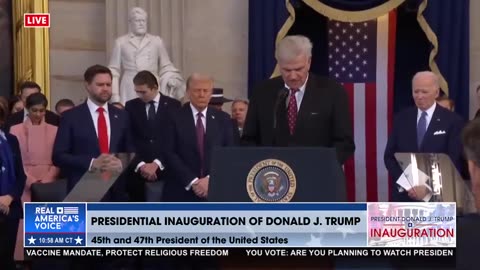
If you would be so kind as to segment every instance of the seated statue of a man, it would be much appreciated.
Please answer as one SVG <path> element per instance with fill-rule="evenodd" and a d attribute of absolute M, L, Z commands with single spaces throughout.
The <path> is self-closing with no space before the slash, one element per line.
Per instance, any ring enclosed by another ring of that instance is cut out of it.
<path fill-rule="evenodd" d="M 129 14 L 129 33 L 116 39 L 109 65 L 113 75 L 112 89 L 113 93 L 111 102 L 121 102 L 124 104 L 128 101 L 137 97 L 134 90 L 133 79 L 138 72 L 146 69 L 156 75 L 159 82 L 160 91 L 164 94 L 179 100 L 184 97 L 185 91 L 185 83 L 178 69 L 176 69 L 170 60 L 169 56 L 162 40 L 159 36 L 152 35 L 147 33 L 147 13 L 142 9 L 138 7 L 133 7 Z"/>

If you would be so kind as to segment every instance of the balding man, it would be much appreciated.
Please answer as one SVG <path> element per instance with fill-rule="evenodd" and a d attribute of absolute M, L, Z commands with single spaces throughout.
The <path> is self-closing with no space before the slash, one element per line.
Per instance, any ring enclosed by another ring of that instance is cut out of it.
<path fill-rule="evenodd" d="M 168 134 L 165 146 L 167 150 L 167 163 L 173 171 L 173 181 L 167 181 L 165 189 L 164 199 L 168 201 L 204 201 L 208 193 L 208 187 L 210 168 L 210 162 L 212 151 L 214 147 L 232 146 L 234 144 L 232 131 L 233 127 L 230 117 L 227 113 L 208 107 L 212 94 L 214 80 L 209 76 L 195 73 L 188 78 L 186 92 L 190 102 L 185 104 L 175 115 L 170 127 L 166 129 Z"/>
<path fill-rule="evenodd" d="M 387 168 L 394 183 L 391 185 L 393 189 L 391 200 L 409 202 L 413 201 L 428 200 L 429 196 L 429 191 L 424 185 L 414 187 L 409 190 L 402 190 L 396 183 L 397 179 L 402 175 L 402 170 L 395 158 L 394 154 L 400 152 L 427 153 L 442 153 L 447 154 L 459 170 L 462 168 L 462 147 L 460 137 L 460 133 L 465 123 L 460 116 L 440 106 L 436 103 L 436 99 L 439 95 L 440 88 L 437 75 L 429 71 L 418 72 L 413 78 L 412 83 L 412 94 L 416 106 L 407 109 L 399 113 L 394 120 L 393 130 L 388 140 L 384 155 L 384 161 Z"/>

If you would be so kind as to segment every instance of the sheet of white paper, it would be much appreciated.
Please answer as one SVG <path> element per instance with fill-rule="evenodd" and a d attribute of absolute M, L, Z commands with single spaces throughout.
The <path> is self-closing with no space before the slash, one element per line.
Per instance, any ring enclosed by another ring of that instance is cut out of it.
<path fill-rule="evenodd" d="M 406 174 L 401 174 L 401 175 L 398 179 L 396 183 L 404 190 L 408 190 L 412 188 L 412 184 L 409 181 L 405 175 Z"/>
<path fill-rule="evenodd" d="M 429 180 L 429 176 L 422 171 L 418 169 L 415 169 L 415 173 L 418 175 L 417 180 L 418 178 L 418 183 L 414 183 L 414 180 L 412 167 L 411 163 L 404 171 L 404 173 L 398 178 L 396 183 L 401 187 L 406 190 L 410 190 L 413 186 L 422 185 L 426 185 L 427 181 Z"/>

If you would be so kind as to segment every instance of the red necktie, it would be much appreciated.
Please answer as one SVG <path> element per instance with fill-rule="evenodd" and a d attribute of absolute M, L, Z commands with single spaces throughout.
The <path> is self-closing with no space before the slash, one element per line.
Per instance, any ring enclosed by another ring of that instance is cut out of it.
<path fill-rule="evenodd" d="M 105 109 L 101 107 L 100 106 L 97 110 L 98 114 L 97 124 L 98 132 L 98 138 L 100 150 L 101 153 L 109 153 L 109 145 L 107 127 L 105 115 L 104 116 Z"/>
<path fill-rule="evenodd" d="M 297 103 L 296 99 L 295 94 L 298 90 L 299 89 L 291 89 L 290 97 L 288 105 L 288 123 L 289 127 L 290 135 L 293 135 L 295 126 L 296 125 L 297 115 Z"/>

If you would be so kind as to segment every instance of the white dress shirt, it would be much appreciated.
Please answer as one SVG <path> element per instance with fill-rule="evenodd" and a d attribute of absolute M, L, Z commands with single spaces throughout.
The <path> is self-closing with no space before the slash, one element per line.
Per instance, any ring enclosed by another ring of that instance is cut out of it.
<path fill-rule="evenodd" d="M 206 119 L 208 106 L 205 109 L 201 111 L 202 116 L 201 120 L 206 134 L 207 123 Z M 192 114 L 194 121 L 194 122 L 196 126 L 198 119 L 197 121 L 198 116 L 196 115 L 200 112 L 190 103 L 191 111 L 192 109 Z M 191 181 L 185 188 L 187 191 L 191 189 L 192 185 L 196 183 L 199 179 L 197 176 L 196 178 Z M 210 175 L 206 176 L 208 178 L 209 176 Z"/>
<path fill-rule="evenodd" d="M 427 126 L 426 124 L 426 128 L 427 130 L 430 123 L 434 112 L 436 108 L 436 101 L 430 108 L 425 111 L 427 113 L 426 120 Z M 417 109 L 417 126 L 420 119 L 421 115 L 423 111 L 419 109 Z"/>
<path fill-rule="evenodd" d="M 101 106 L 99 106 L 92 101 L 88 98 L 86 103 L 87 103 L 88 108 L 91 115 L 97 137 L 98 139 L 98 122 L 99 112 L 97 112 L 98 107 L 102 107 L 104 110 L 104 114 L 106 122 L 107 128 L 107 132 L 109 147 L 110 148 L 111 139 L 110 141 L 111 135 L 110 120 L 109 116 L 108 103 L 106 103 Z M 91 161 L 90 165 L 89 170 L 91 170 L 92 165 L 95 158 L 94 157 Z"/>
<path fill-rule="evenodd" d="M 157 94 L 153 100 L 154 102 L 155 109 L 155 113 L 157 112 L 159 104 L 160 99 L 160 95 L 158 92 Z M 153 160 L 153 162 L 155 162 L 157 164 L 161 171 L 163 171 L 165 168 L 161 161 L 157 159 Z M 138 172 L 138 171 L 142 166 L 146 164 L 146 162 L 144 161 L 140 161 L 142 162 L 139 162 L 134 171 L 134 172 Z M 151 104 L 147 102 L 146 107 L 145 105 L 147 120 L 148 118 L 148 112 L 150 108 Z"/>
<path fill-rule="evenodd" d="M 305 93 L 306 85 L 308 81 L 308 76 L 304 83 L 298 90 L 300 90 L 295 93 L 295 95 L 297 106 L 297 113 L 299 110 Z M 291 94 L 291 88 L 288 87 L 286 83 L 284 86 L 284 87 L 289 90 L 288 98 L 286 100 L 286 106 L 288 106 L 289 101 Z"/>
<path fill-rule="evenodd" d="M 153 102 L 154 100 L 155 113 L 157 112 L 160 100 L 160 95 L 158 92 L 157 95 L 154 97 Z M 148 111 L 151 105 L 149 104 L 151 103 L 147 103 L 145 107 L 146 111 L 146 115 L 148 116 Z"/>
<path fill-rule="evenodd" d="M 23 112 L 24 110 L 24 116 L 23 121 L 25 122 L 27 120 L 28 116 L 28 112 L 27 108 L 24 108 Z"/>

